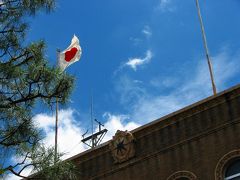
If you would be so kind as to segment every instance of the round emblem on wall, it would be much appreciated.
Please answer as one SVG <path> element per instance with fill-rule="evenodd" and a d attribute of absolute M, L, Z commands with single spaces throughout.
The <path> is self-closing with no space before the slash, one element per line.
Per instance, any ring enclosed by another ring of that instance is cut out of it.
<path fill-rule="evenodd" d="M 122 131 L 118 130 L 112 140 L 109 144 L 109 146 L 111 150 L 113 158 L 115 163 L 120 163 L 126 161 L 135 155 L 134 141 L 134 137 L 133 136 L 130 132 L 126 131 Z"/>

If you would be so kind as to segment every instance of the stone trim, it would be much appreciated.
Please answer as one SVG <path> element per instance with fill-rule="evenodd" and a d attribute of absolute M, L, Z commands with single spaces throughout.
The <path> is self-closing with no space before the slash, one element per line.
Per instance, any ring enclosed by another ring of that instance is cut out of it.
<path fill-rule="evenodd" d="M 239 157 L 240 159 L 240 149 L 238 149 L 236 150 L 230 151 L 230 152 L 226 154 L 219 160 L 215 169 L 215 180 L 224 180 L 224 173 L 226 166 L 232 159 L 237 158 Z"/>
<path fill-rule="evenodd" d="M 195 174 L 189 171 L 178 171 L 174 173 L 167 178 L 167 180 L 177 180 L 179 178 L 184 177 L 189 179 L 190 180 L 197 180 L 197 178 Z"/>

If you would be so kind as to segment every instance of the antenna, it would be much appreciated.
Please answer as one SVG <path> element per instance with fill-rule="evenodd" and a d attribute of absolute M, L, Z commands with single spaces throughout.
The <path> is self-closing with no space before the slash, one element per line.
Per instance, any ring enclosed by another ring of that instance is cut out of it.
<path fill-rule="evenodd" d="M 107 132 L 109 130 L 105 129 L 102 129 L 100 128 L 105 126 L 102 123 L 95 119 L 95 122 L 97 122 L 99 126 L 99 131 L 91 135 L 86 137 L 86 138 L 83 137 L 87 134 L 88 130 L 82 135 L 83 139 L 82 140 L 83 143 L 92 148 L 93 148 L 100 144 L 100 143 Z"/>
<path fill-rule="evenodd" d="M 100 144 L 100 143 L 107 132 L 109 130 L 105 129 L 102 130 L 101 127 L 105 127 L 104 126 L 101 122 L 96 119 L 94 119 L 96 123 L 97 122 L 99 127 L 99 131 L 95 133 L 93 133 L 94 126 L 93 122 L 94 124 L 93 117 L 93 95 L 91 95 L 91 126 L 92 130 L 91 135 L 86 137 L 86 138 L 83 137 L 87 134 L 88 130 L 82 135 L 83 139 L 82 140 L 83 143 L 92 148 L 93 148 Z"/>
<path fill-rule="evenodd" d="M 95 120 L 99 125 L 99 131 L 101 131 L 101 126 L 105 127 L 104 126 L 104 125 L 96 119 Z"/>

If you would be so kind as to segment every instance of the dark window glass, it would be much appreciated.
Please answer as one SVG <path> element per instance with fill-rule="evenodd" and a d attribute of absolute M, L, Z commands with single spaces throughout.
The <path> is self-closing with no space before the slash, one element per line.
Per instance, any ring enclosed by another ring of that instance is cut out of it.
<path fill-rule="evenodd" d="M 236 160 L 229 165 L 226 170 L 225 175 L 225 180 L 240 180 L 240 159 L 238 159 Z"/>

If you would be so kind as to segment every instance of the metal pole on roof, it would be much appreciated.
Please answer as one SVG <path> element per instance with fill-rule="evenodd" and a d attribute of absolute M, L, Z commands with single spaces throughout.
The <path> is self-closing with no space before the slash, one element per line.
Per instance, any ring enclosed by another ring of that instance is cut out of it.
<path fill-rule="evenodd" d="M 207 43 L 205 32 L 205 31 L 201 15 L 200 8 L 198 0 L 196 0 L 196 3 L 198 14 L 199 19 L 201 28 L 203 42 L 206 54 L 206 56 L 208 64 L 211 80 L 213 93 L 215 96 L 217 92 L 214 80 L 214 77 L 212 68 L 212 64 L 211 62 L 209 53 Z"/>

